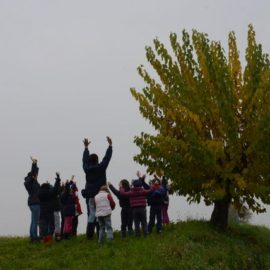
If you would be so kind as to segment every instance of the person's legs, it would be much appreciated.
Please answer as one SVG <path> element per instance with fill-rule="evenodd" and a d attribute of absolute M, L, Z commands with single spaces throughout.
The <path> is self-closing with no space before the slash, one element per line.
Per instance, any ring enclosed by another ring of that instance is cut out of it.
<path fill-rule="evenodd" d="M 122 237 L 126 237 L 126 228 L 128 224 L 127 215 L 127 213 L 126 208 L 122 208 L 121 211 L 121 229 Z"/>
<path fill-rule="evenodd" d="M 140 217 L 139 213 L 138 208 L 134 208 L 132 209 L 133 213 L 133 217 L 135 225 L 135 233 L 136 237 L 139 237 L 140 235 Z"/>
<path fill-rule="evenodd" d="M 87 229 L 87 238 L 90 239 L 93 237 L 95 228 L 95 213 L 94 198 L 89 198 L 88 206 L 89 208 L 88 222 Z"/>
<path fill-rule="evenodd" d="M 55 228 L 54 221 L 54 214 L 52 211 L 48 216 L 47 221 L 48 219 L 48 235 L 51 235 L 51 237 L 54 233 Z"/>
<path fill-rule="evenodd" d="M 128 232 L 129 236 L 133 235 L 133 226 L 132 228 L 133 224 L 133 219 L 132 210 L 129 206 L 126 210 L 127 216 L 127 220 Z"/>
<path fill-rule="evenodd" d="M 105 235 L 105 218 L 103 217 L 98 217 L 99 227 L 100 225 L 99 234 L 99 243 L 102 243 L 104 241 Z"/>
<path fill-rule="evenodd" d="M 163 224 L 169 224 L 168 208 L 168 205 L 163 205 L 162 210 L 162 218 Z"/>
<path fill-rule="evenodd" d="M 54 211 L 54 231 L 55 237 L 58 236 L 62 235 L 61 234 L 61 226 L 60 211 Z"/>
<path fill-rule="evenodd" d="M 158 233 L 160 233 L 162 229 L 162 208 L 161 206 L 157 206 L 156 211 L 157 224 L 156 227 Z"/>
<path fill-rule="evenodd" d="M 94 225 L 94 229 L 96 229 L 97 238 L 98 236 L 99 238 L 99 227 L 100 229 L 99 223 L 96 217 L 95 219 Z"/>
<path fill-rule="evenodd" d="M 151 206 L 150 209 L 150 215 L 148 227 L 148 232 L 151 233 L 152 233 L 153 226 L 155 225 L 155 211 L 154 206 Z"/>
<path fill-rule="evenodd" d="M 108 240 L 113 240 L 113 231 L 111 223 L 111 215 L 106 216 L 104 217 L 105 225 L 107 232 L 107 236 Z"/>
<path fill-rule="evenodd" d="M 65 238 L 67 238 L 72 235 L 72 218 L 74 217 L 70 216 L 65 216 L 64 222 L 64 226 L 63 233 Z"/>
<path fill-rule="evenodd" d="M 31 217 L 30 232 L 30 236 L 31 240 L 37 240 L 38 238 L 38 227 L 40 216 L 40 205 L 30 205 Z"/>
<path fill-rule="evenodd" d="M 84 199 L 86 200 L 87 214 L 88 218 L 89 216 L 89 198 Z"/>
<path fill-rule="evenodd" d="M 41 239 L 45 240 L 43 239 L 47 236 L 48 230 L 48 225 L 47 221 L 45 217 L 40 217 L 39 228 L 40 226 L 40 235 Z"/>
<path fill-rule="evenodd" d="M 142 207 L 140 210 L 140 214 L 141 218 L 142 228 L 144 236 L 147 236 L 148 232 L 147 225 L 147 216 L 146 207 Z"/>
<path fill-rule="evenodd" d="M 73 223 L 72 226 L 72 235 L 76 236 L 77 234 L 78 220 L 78 216 L 74 216 L 72 222 Z"/>
<path fill-rule="evenodd" d="M 64 213 L 61 209 L 61 237 L 65 236 L 64 235 L 63 231 L 64 229 L 64 220 L 65 218 Z"/>

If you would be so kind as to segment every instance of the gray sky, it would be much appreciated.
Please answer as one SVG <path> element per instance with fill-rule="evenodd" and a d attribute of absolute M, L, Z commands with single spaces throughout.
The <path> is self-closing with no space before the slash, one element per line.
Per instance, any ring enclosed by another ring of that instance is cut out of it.
<path fill-rule="evenodd" d="M 121 178 L 133 179 L 138 168 L 144 170 L 133 162 L 133 156 L 138 150 L 133 143 L 133 137 L 143 131 L 151 131 L 151 127 L 144 121 L 139 113 L 137 104 L 130 94 L 129 89 L 134 86 L 140 89 L 143 84 L 136 71 L 137 65 L 146 64 L 144 47 L 151 44 L 156 36 L 167 45 L 170 32 L 182 33 L 183 28 L 188 30 L 195 29 L 208 33 L 211 39 L 220 40 L 226 48 L 228 31 L 235 30 L 240 50 L 243 58 L 246 42 L 247 27 L 249 23 L 253 24 L 257 34 L 257 40 L 262 43 L 265 52 L 270 52 L 269 1 L 233 0 L 169 0 L 165 1 L 157 0 L 72 1 L 68 0 L 0 0 L 0 121 L 1 131 L 0 135 L 1 151 L 0 181 L 2 189 L 0 200 L 1 210 L 0 235 L 28 235 L 30 212 L 27 206 L 27 194 L 23 184 L 24 178 L 30 167 L 30 154 L 38 158 L 40 169 L 39 182 L 53 181 L 55 172 L 60 171 L 64 180 L 75 173 L 80 190 L 84 186 L 85 180 L 81 165 L 81 158 L 83 149 L 82 140 L 85 136 L 92 140 L 91 150 L 103 156 L 107 147 L 106 136 L 111 136 L 113 140 L 113 157 L 107 173 L 108 180 L 116 184 Z M 169 213 L 173 219 L 184 219 L 188 217 L 209 218 L 212 208 L 201 205 L 188 206 L 184 198 L 172 198 Z M 269 213 L 252 218 L 254 223 L 269 225 Z M 113 214 L 114 228 L 119 226 L 119 207 Z M 79 219 L 81 233 L 85 230 L 86 213 Z M 80 200 L 85 211 L 84 200 Z"/>

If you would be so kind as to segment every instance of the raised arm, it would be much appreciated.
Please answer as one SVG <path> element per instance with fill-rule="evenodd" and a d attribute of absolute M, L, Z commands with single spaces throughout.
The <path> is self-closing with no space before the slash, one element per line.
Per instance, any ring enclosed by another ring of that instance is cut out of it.
<path fill-rule="evenodd" d="M 37 159 L 35 159 L 32 157 L 30 157 L 32 161 L 31 171 L 30 171 L 24 179 L 24 184 L 27 190 L 28 189 L 30 188 L 34 180 L 37 179 L 39 169 L 37 165 Z"/>
<path fill-rule="evenodd" d="M 100 162 L 100 167 L 104 169 L 105 171 L 106 169 L 107 168 L 112 156 L 112 142 L 111 138 L 107 136 L 107 140 L 109 145 L 107 149 L 104 157 L 101 163 Z"/>
<path fill-rule="evenodd" d="M 32 176 L 37 177 L 38 175 L 39 169 L 37 165 L 37 159 L 36 159 L 31 156 L 32 157 L 30 157 L 32 161 L 31 172 L 30 171 L 31 175 Z"/>
<path fill-rule="evenodd" d="M 148 185 L 145 181 L 146 176 L 145 173 L 142 177 L 139 173 L 139 176 L 137 172 L 137 177 L 138 175 L 139 179 L 142 183 L 143 188 L 147 190 L 151 188 L 150 185 Z"/>
<path fill-rule="evenodd" d="M 89 159 L 89 155 L 90 155 L 88 147 L 89 146 L 91 142 L 90 142 L 86 137 L 83 141 L 85 148 L 83 153 L 83 157 L 82 162 L 83 160 L 83 169 L 86 170 L 87 170 Z"/>
<path fill-rule="evenodd" d="M 54 191 L 56 194 L 60 194 L 61 190 L 61 182 L 60 173 L 57 172 L 56 175 L 54 187 Z"/>
<path fill-rule="evenodd" d="M 108 184 L 108 185 L 113 194 L 119 199 L 121 195 L 120 196 L 120 191 L 115 188 L 109 181 Z"/>

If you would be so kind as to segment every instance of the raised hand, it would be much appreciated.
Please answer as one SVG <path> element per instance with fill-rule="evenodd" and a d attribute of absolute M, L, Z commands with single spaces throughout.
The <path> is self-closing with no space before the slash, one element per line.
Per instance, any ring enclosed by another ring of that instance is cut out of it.
<path fill-rule="evenodd" d="M 106 137 L 109 144 L 110 145 L 112 145 L 112 141 L 110 137 L 106 136 L 108 137 Z"/>
<path fill-rule="evenodd" d="M 37 163 L 37 159 L 36 159 L 31 156 L 30 157 L 30 158 L 33 163 Z"/>
<path fill-rule="evenodd" d="M 91 141 L 86 138 L 84 138 L 83 142 L 85 147 L 88 147 L 90 145 Z"/>

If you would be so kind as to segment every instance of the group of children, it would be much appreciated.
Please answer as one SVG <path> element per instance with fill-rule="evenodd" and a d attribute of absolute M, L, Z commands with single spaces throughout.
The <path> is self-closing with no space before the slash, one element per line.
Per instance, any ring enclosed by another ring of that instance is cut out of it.
<path fill-rule="evenodd" d="M 50 183 L 46 182 L 40 185 L 37 179 L 39 168 L 38 168 L 36 159 L 31 158 L 32 160 L 32 166 L 31 171 L 26 175 L 24 183 L 25 187 L 28 192 L 28 203 L 31 213 L 30 238 L 31 242 L 38 242 L 41 240 L 46 243 L 51 241 L 54 235 L 56 242 L 64 238 L 77 234 L 78 220 L 78 216 L 82 214 L 81 208 L 78 195 L 78 190 L 73 177 L 65 183 L 61 183 L 60 174 L 56 173 L 55 183 L 52 186 Z M 38 225 L 39 227 L 39 236 L 38 233 Z"/>
<path fill-rule="evenodd" d="M 132 181 L 131 186 L 126 179 L 121 180 L 119 184 L 119 189 L 116 189 L 109 181 L 108 184 L 109 188 L 112 192 L 119 200 L 119 204 L 121 208 L 121 231 L 122 237 L 126 237 L 127 233 L 130 237 L 134 234 L 133 227 L 133 221 L 135 226 L 135 236 L 139 238 L 141 230 L 146 237 L 148 233 L 152 233 L 153 228 L 156 224 L 156 229 L 157 233 L 161 233 L 163 224 L 168 224 L 169 222 L 168 212 L 169 198 L 169 188 L 167 179 L 163 176 L 160 180 L 155 174 L 153 181 L 152 179 L 148 185 L 145 181 L 145 176 L 140 177 L 140 173 L 137 173 L 138 179 Z M 106 228 L 109 241 L 113 238 L 111 220 L 111 213 L 115 206 L 113 199 L 106 185 L 105 185 L 100 188 L 99 192 L 95 197 L 96 216 L 100 225 L 99 242 L 103 242 Z M 147 224 L 147 215 L 146 209 L 147 203 L 150 207 L 150 212 L 149 221 Z"/>
<path fill-rule="evenodd" d="M 98 230 L 97 234 L 100 243 L 104 242 L 106 230 L 108 240 L 113 240 L 113 231 L 111 221 L 111 215 L 112 211 L 116 206 L 110 191 L 118 198 L 121 209 L 121 231 L 122 237 L 131 236 L 134 234 L 133 225 L 134 222 L 135 236 L 139 238 L 141 230 L 144 236 L 152 232 L 155 225 L 157 233 L 161 233 L 163 224 L 169 224 L 168 210 L 170 189 L 166 178 L 164 175 L 160 178 L 155 175 L 148 185 L 145 180 L 145 175 L 142 177 L 138 171 L 137 178 L 130 183 L 125 179 L 121 180 L 117 190 L 110 182 L 102 184 L 95 192 L 96 186 L 92 183 L 101 183 L 93 181 L 93 175 L 96 176 L 98 167 L 91 165 L 88 176 L 90 187 L 91 195 L 87 190 L 87 183 L 85 189 L 82 190 L 82 194 L 87 203 L 88 225 L 94 225 L 94 219 L 97 220 Z M 55 182 L 53 186 L 47 182 L 40 185 L 37 179 L 39 169 L 37 165 L 37 160 L 32 158 L 32 169 L 25 178 L 24 184 L 29 194 L 28 202 L 31 212 L 30 238 L 32 242 L 43 240 L 45 243 L 51 241 L 54 235 L 56 241 L 77 234 L 78 221 L 78 217 L 82 212 L 79 200 L 77 187 L 73 177 L 65 183 L 61 183 L 60 174 L 56 173 Z M 108 138 L 109 146 L 103 161 L 99 164 L 95 161 L 101 168 L 105 172 L 111 156 L 111 140 Z M 150 212 L 149 221 L 147 224 L 147 215 L 146 206 L 150 205 Z M 83 157 L 86 160 L 88 150 L 87 146 Z M 40 237 L 37 231 L 39 225 Z M 99 173 L 98 177 L 103 180 Z"/>

